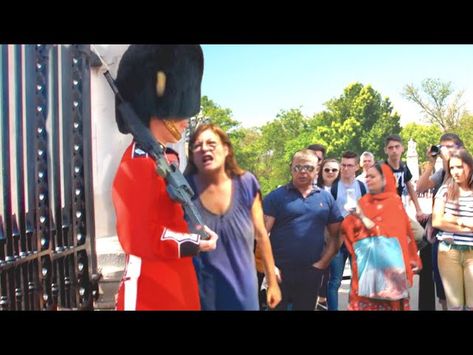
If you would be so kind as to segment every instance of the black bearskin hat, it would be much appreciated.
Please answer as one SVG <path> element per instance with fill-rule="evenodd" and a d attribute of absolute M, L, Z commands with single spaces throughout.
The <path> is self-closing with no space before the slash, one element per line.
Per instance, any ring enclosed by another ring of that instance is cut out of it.
<path fill-rule="evenodd" d="M 116 83 L 119 91 L 125 101 L 129 102 L 143 123 L 148 127 L 151 116 L 155 116 L 161 119 L 172 118 L 188 118 L 194 116 L 200 111 L 201 83 L 203 72 L 203 53 L 200 45 L 130 45 L 123 55 L 118 68 Z M 120 132 L 125 134 L 130 132 L 117 109 L 116 118 Z"/>

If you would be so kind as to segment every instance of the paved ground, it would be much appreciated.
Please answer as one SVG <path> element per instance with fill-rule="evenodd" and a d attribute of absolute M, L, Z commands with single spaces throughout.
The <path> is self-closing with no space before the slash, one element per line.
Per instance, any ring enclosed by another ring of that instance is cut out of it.
<path fill-rule="evenodd" d="M 348 299 L 350 286 L 350 280 L 342 280 L 342 285 L 339 290 L 339 310 L 347 310 Z M 410 304 L 412 310 L 418 310 L 418 290 L 419 276 L 415 275 L 414 278 L 414 283 L 413 287 L 409 291 L 410 297 L 411 299 Z M 348 260 L 345 266 L 345 270 L 344 275 L 350 275 L 350 270 L 349 263 Z M 436 306 L 436 310 L 441 310 L 441 305 L 437 302 Z"/>

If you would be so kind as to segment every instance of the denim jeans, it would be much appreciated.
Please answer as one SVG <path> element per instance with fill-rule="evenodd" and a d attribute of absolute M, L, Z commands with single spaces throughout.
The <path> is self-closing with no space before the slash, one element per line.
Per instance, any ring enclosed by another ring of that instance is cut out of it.
<path fill-rule="evenodd" d="M 327 302 L 328 310 L 338 310 L 338 291 L 341 285 L 344 270 L 346 261 L 349 256 L 348 250 L 346 248 L 344 244 L 343 244 L 338 252 L 332 260 L 330 264 L 330 274 L 328 283 Z"/>

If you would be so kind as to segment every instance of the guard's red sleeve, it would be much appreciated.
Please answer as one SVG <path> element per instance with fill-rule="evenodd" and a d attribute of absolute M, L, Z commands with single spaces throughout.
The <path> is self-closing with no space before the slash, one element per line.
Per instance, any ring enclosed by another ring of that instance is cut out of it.
<path fill-rule="evenodd" d="M 117 231 L 120 243 L 125 252 L 145 259 L 168 258 L 176 258 L 198 254 L 198 247 L 200 239 L 199 235 L 188 233 L 187 223 L 185 222 L 182 208 L 180 204 L 170 199 L 166 191 L 165 181 L 156 173 L 154 161 L 150 157 L 126 158 L 131 155 L 128 148 L 118 169 L 113 185 L 112 197 L 117 219 Z"/>

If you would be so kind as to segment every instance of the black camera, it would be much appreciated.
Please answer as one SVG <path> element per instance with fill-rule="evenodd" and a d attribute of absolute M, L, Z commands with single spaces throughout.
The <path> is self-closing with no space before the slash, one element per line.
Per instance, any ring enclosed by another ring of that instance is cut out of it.
<path fill-rule="evenodd" d="M 430 152 L 432 157 L 436 157 L 440 152 L 441 148 L 441 145 L 432 145 L 430 149 Z"/>

